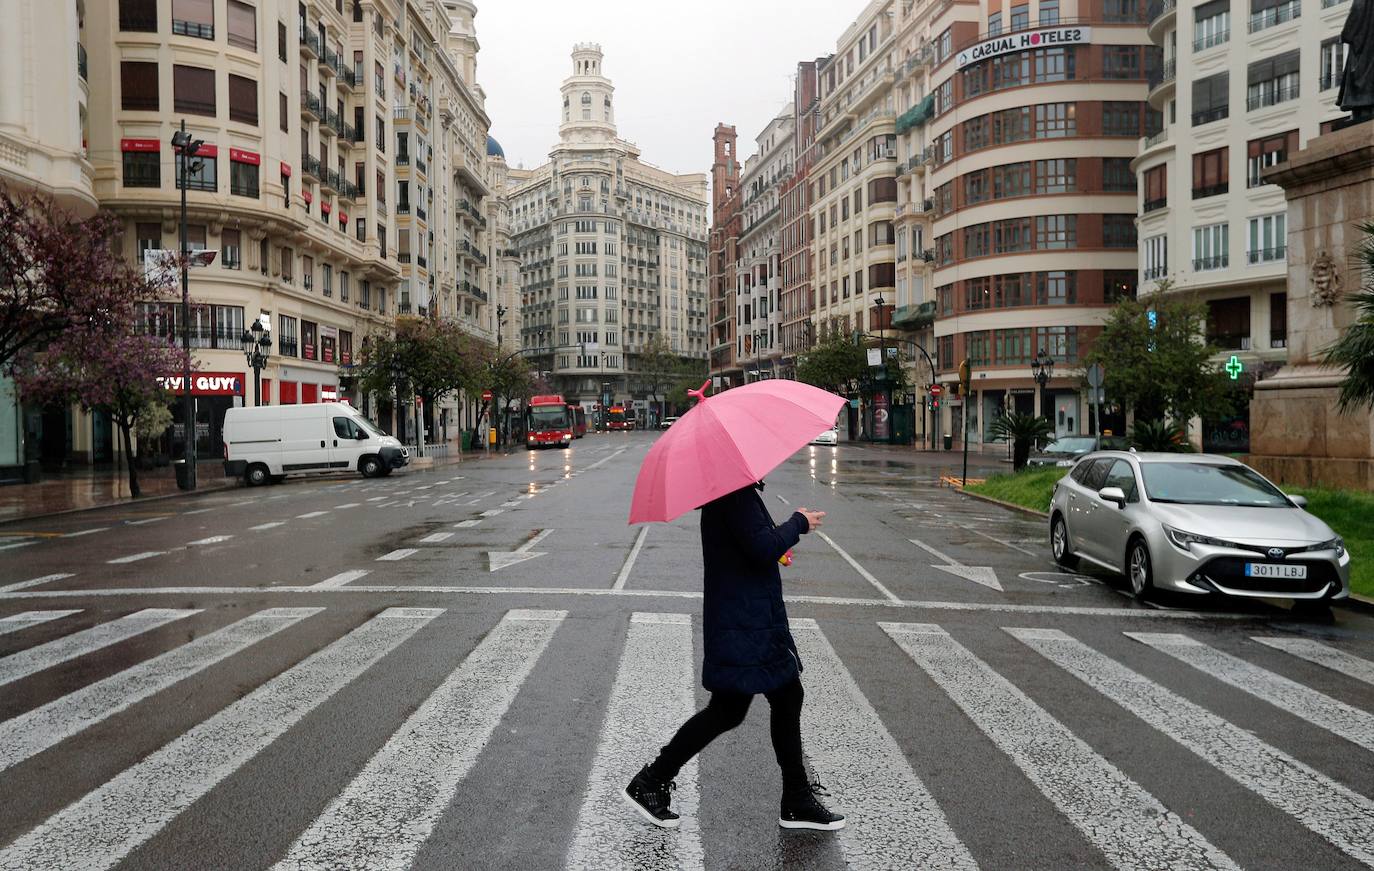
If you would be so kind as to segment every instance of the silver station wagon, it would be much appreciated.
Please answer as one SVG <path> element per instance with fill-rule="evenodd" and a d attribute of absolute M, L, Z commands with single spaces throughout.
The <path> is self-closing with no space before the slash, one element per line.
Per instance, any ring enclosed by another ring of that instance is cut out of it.
<path fill-rule="evenodd" d="M 1055 562 L 1071 570 L 1082 560 L 1125 575 L 1135 596 L 1144 598 L 1154 589 L 1200 594 L 1217 593 L 1230 596 L 1328 600 L 1349 596 L 1349 558 L 1343 542 L 1324 522 L 1305 511 L 1303 497 L 1287 495 L 1245 464 L 1223 456 L 1106 451 L 1088 454 L 1056 485 L 1050 508 L 1050 545 Z"/>

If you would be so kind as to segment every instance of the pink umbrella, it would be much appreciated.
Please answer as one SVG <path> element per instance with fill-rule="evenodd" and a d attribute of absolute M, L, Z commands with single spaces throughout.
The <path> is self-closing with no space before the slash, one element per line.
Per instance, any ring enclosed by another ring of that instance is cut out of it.
<path fill-rule="evenodd" d="M 637 477 L 630 514 L 629 523 L 669 521 L 686 512 L 757 481 L 822 432 L 830 429 L 846 399 L 804 383 L 780 379 L 756 382 L 706 398 L 703 389 L 688 393 L 699 398 L 698 404 L 673 425 L 649 450 Z"/>

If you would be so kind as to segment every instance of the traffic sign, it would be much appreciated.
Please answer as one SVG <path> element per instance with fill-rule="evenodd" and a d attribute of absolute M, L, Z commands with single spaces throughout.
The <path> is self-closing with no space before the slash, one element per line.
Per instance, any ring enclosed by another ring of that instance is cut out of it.
<path fill-rule="evenodd" d="M 1089 386 L 1095 390 L 1103 386 L 1105 372 L 1104 367 L 1100 364 L 1095 363 L 1088 367 L 1086 374 L 1086 379 Z"/>
<path fill-rule="evenodd" d="M 943 393 L 943 389 L 942 385 L 938 384 L 932 384 L 929 389 L 930 394 L 933 396 L 939 396 Z"/>
<path fill-rule="evenodd" d="M 491 390 L 487 389 L 482 392 L 482 402 L 489 402 L 493 399 L 493 394 Z"/>

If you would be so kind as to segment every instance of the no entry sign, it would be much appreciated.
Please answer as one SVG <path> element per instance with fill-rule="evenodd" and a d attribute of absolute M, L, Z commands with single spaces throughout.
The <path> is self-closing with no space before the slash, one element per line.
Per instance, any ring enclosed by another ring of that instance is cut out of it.
<path fill-rule="evenodd" d="M 488 389 L 483 391 L 482 396 L 482 402 L 490 402 L 493 397 L 492 391 Z"/>

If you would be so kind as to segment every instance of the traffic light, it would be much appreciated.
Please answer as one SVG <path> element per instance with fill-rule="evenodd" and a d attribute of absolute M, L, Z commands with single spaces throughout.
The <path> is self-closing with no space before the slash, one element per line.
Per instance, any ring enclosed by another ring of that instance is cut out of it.
<path fill-rule="evenodd" d="M 940 397 L 936 396 L 932 396 L 930 399 L 930 407 L 932 411 L 938 411 L 940 408 Z"/>

